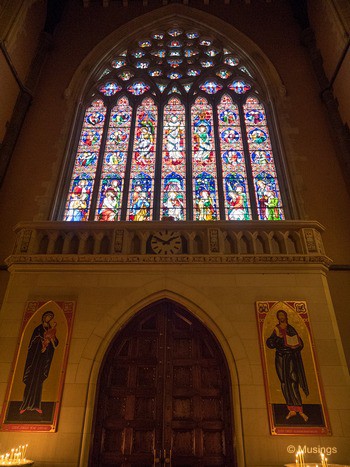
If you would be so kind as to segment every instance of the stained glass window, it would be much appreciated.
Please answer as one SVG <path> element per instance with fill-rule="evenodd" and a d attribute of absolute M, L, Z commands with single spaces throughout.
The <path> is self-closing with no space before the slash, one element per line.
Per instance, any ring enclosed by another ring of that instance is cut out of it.
<path fill-rule="evenodd" d="M 171 98 L 164 108 L 163 127 L 162 169 L 161 184 L 161 205 L 162 217 L 169 217 L 175 220 L 186 220 L 186 186 L 185 182 L 186 178 L 186 161 L 185 112 L 185 108 L 178 98 Z"/>
<path fill-rule="evenodd" d="M 93 183 L 95 179 L 103 130 L 105 122 L 106 108 L 102 100 L 95 100 L 85 111 L 84 119 L 77 150 L 74 167 L 64 213 L 64 220 L 69 221 L 84 221 L 89 219 L 89 215 Z"/>
<path fill-rule="evenodd" d="M 219 217 L 218 213 L 216 173 L 216 164 L 212 107 L 205 98 L 198 97 L 191 109 L 192 125 L 192 150 L 193 154 L 192 159 L 193 186 L 194 200 L 194 219 L 204 221 L 215 220 Z"/>
<path fill-rule="evenodd" d="M 254 182 L 255 194 L 258 210 L 258 218 L 261 220 L 279 220 L 284 218 L 282 203 L 274 160 L 271 146 L 271 142 L 267 125 L 264 107 L 256 97 L 249 97 L 244 106 L 244 110 L 246 129 L 252 168 L 252 173 Z"/>
<path fill-rule="evenodd" d="M 150 220 L 151 218 L 154 184 L 155 159 L 156 147 L 157 125 L 157 107 L 151 98 L 145 98 L 137 109 L 134 142 L 131 173 L 130 175 L 131 183 L 131 188 L 129 198 L 129 205 L 128 216 L 129 220 L 135 221 Z"/>
<path fill-rule="evenodd" d="M 96 72 L 95 86 L 85 98 L 88 103 L 82 111 L 76 146 L 72 148 L 74 163 L 60 217 L 67 221 L 148 221 L 161 219 L 211 221 L 280 220 L 286 217 L 271 136 L 266 110 L 266 91 L 241 51 L 223 45 L 219 39 L 207 35 L 205 31 L 191 30 L 176 25 L 157 30 L 130 43 L 130 50 L 115 51 Z"/>
<path fill-rule="evenodd" d="M 224 189 L 225 205 L 225 218 L 229 220 L 247 220 L 252 219 L 250 205 L 247 178 L 243 144 L 238 106 L 234 104 L 230 96 L 224 94 L 218 106 L 219 133 L 220 141 L 220 147 L 222 162 L 222 172 Z"/>

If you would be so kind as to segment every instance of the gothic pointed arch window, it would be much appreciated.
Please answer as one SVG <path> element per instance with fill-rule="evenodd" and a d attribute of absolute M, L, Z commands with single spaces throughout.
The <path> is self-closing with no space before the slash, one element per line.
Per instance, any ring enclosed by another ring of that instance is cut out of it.
<path fill-rule="evenodd" d="M 285 210 L 276 167 L 277 151 L 273 141 L 271 124 L 259 81 L 241 53 L 223 44 L 217 39 L 198 30 L 175 27 L 156 31 L 137 41 L 126 50 L 114 55 L 105 63 L 86 98 L 86 104 L 79 123 L 79 141 L 73 149 L 71 175 L 62 217 L 67 221 L 142 221 L 163 219 L 208 221 L 219 220 L 243 221 L 248 220 L 280 220 L 285 218 Z"/>

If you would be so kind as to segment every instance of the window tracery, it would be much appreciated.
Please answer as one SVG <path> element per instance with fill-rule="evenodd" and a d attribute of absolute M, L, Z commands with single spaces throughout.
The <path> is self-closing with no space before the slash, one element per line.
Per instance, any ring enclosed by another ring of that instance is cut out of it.
<path fill-rule="evenodd" d="M 109 60 L 96 82 L 88 100 L 84 114 L 63 216 L 65 221 L 116 221 L 120 220 L 139 221 L 166 218 L 177 220 L 279 220 L 285 217 L 265 107 L 252 71 L 239 53 L 200 31 L 175 27 L 165 31 L 157 31 L 137 41 L 127 50 Z"/>

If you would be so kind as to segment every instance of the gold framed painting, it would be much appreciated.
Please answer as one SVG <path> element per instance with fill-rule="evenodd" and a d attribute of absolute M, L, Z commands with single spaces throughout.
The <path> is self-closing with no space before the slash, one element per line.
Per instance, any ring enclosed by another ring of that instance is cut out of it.
<path fill-rule="evenodd" d="M 262 364 L 271 433 L 275 435 L 330 435 L 329 419 L 326 408 L 316 359 L 306 301 L 257 301 L 256 308 Z"/>
<path fill-rule="evenodd" d="M 16 354 L 13 363 L 0 420 L 0 430 L 5 431 L 50 432 L 56 431 L 67 364 L 74 315 L 75 303 L 71 301 L 58 302 L 52 301 L 45 302 L 33 301 L 27 303 L 20 331 Z"/>

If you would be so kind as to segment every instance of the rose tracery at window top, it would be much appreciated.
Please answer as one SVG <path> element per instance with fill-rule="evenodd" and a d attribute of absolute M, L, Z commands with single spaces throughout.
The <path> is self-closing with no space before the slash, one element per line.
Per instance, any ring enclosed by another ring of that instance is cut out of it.
<path fill-rule="evenodd" d="M 178 26 L 155 32 L 132 43 L 130 49 L 114 55 L 106 62 L 86 100 L 86 104 L 79 127 L 79 142 L 73 150 L 74 162 L 62 218 L 67 221 L 142 221 L 162 219 L 207 221 L 278 220 L 285 218 L 272 141 L 262 93 L 249 66 L 240 53 L 229 47 L 223 47 L 219 40 L 197 30 L 187 30 Z"/>

